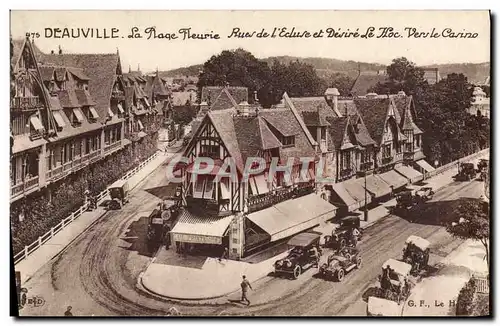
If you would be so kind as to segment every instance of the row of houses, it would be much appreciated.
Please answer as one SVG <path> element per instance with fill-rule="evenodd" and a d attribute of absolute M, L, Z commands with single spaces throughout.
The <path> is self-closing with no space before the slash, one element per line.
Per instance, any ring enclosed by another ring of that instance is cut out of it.
<path fill-rule="evenodd" d="M 11 139 L 11 204 L 22 198 L 28 199 L 31 194 L 46 190 L 50 197 L 51 187 L 84 168 L 126 149 L 132 153 L 141 148 L 144 139 L 153 137 L 167 118 L 171 107 L 171 94 L 157 75 L 145 76 L 136 72 L 123 73 L 121 65 L 119 52 L 107 54 L 64 54 L 61 49 L 56 53 L 46 54 L 39 50 L 33 42 L 27 39 L 11 40 L 11 98 L 10 107 Z"/>
<path fill-rule="evenodd" d="M 211 87 L 202 88 L 198 115 L 192 126 L 192 137 L 184 153 L 189 162 L 180 169 L 182 176 L 182 201 L 184 208 L 171 232 L 172 245 L 214 249 L 227 247 L 232 258 L 241 258 L 268 244 L 321 224 L 339 214 L 355 211 L 368 205 L 375 205 L 409 184 L 422 180 L 425 174 L 435 169 L 426 162 L 422 150 L 422 131 L 415 123 L 415 110 L 412 98 L 403 93 L 381 96 L 373 94 L 351 98 L 342 98 L 336 88 L 327 89 L 323 97 L 291 98 L 285 93 L 280 104 L 268 109 L 263 109 L 255 98 L 250 105 L 248 90 L 243 87 Z M 214 175 L 198 174 L 194 167 L 196 157 L 211 157 L 215 163 L 214 174 L 230 159 L 235 162 L 240 178 L 237 183 L 227 178 L 216 179 Z M 266 163 L 265 171 L 246 180 L 241 176 L 248 157 L 262 157 Z M 291 180 L 286 179 L 283 174 L 277 173 L 271 182 L 268 177 L 273 157 L 284 163 L 290 158 L 294 159 Z M 301 157 L 314 157 L 306 174 L 300 173 L 302 166 Z M 322 177 L 329 178 L 329 182 L 320 182 L 317 172 L 322 171 Z"/>

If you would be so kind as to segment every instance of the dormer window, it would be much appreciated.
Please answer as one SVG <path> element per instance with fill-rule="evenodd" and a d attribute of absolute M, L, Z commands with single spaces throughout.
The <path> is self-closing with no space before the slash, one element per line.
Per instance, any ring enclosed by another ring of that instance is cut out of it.
<path fill-rule="evenodd" d="M 281 142 L 283 146 L 284 147 L 291 147 L 295 146 L 295 136 L 284 136 L 281 138 Z"/>
<path fill-rule="evenodd" d="M 118 102 L 117 106 L 119 113 L 120 114 L 124 114 L 125 112 L 122 105 L 119 103 Z"/>
<path fill-rule="evenodd" d="M 84 119 L 83 114 L 79 108 L 75 108 L 73 109 L 72 120 L 72 124 L 75 125 L 81 125 Z"/>
<path fill-rule="evenodd" d="M 30 127 L 31 139 L 34 139 L 41 138 L 44 131 L 45 130 L 44 127 L 39 118 L 37 115 L 34 115 L 30 117 Z"/>
<path fill-rule="evenodd" d="M 57 131 L 61 131 L 65 125 L 64 119 L 63 118 L 60 112 L 56 111 L 54 111 L 53 114 L 56 124 L 57 128 Z"/>
<path fill-rule="evenodd" d="M 88 109 L 89 114 L 88 117 L 90 122 L 96 122 L 99 117 L 99 116 L 94 107 L 89 107 L 89 111 Z"/>

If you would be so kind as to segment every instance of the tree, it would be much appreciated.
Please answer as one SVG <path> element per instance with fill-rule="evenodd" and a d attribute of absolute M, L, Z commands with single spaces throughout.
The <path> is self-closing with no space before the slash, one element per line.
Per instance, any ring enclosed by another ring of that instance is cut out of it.
<path fill-rule="evenodd" d="M 490 234 L 489 207 L 489 203 L 478 200 L 467 200 L 460 204 L 456 209 L 456 213 L 458 221 L 447 225 L 446 230 L 455 237 L 462 239 L 471 239 L 480 241 L 484 247 L 486 252 L 485 257 L 489 269 L 489 240 Z"/>
<path fill-rule="evenodd" d="M 395 94 L 400 91 L 404 91 L 406 94 L 411 95 L 415 93 L 419 87 L 423 87 L 428 83 L 424 78 L 424 71 L 406 58 L 404 57 L 392 59 L 392 64 L 387 67 L 386 72 L 387 70 L 388 80 L 384 83 L 379 83 L 368 91 L 380 94 Z"/>
<path fill-rule="evenodd" d="M 223 86 L 227 83 L 232 86 L 243 86 L 248 88 L 250 94 L 257 90 L 260 99 L 262 95 L 263 101 L 267 100 L 267 94 L 261 94 L 264 87 L 270 82 L 271 71 L 266 62 L 259 60 L 249 52 L 240 48 L 232 51 L 225 50 L 218 55 L 212 56 L 203 66 L 203 71 L 200 75 L 199 80 L 197 85 L 200 91 L 203 86 Z M 249 98 L 250 102 L 253 99 Z"/>
<path fill-rule="evenodd" d="M 333 73 L 325 82 L 327 83 L 328 87 L 332 87 L 337 88 L 341 96 L 348 96 L 351 90 L 355 80 L 347 75 L 342 73 Z"/>

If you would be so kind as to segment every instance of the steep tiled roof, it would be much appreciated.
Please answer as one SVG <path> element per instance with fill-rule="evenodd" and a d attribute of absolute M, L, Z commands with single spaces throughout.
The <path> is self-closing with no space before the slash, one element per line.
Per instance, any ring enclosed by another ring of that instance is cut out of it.
<path fill-rule="evenodd" d="M 41 76 L 43 81 L 50 81 L 54 79 L 54 72 L 55 68 L 50 66 L 41 66 L 39 67 Z"/>
<path fill-rule="evenodd" d="M 81 107 L 81 105 L 78 100 L 77 96 L 74 90 L 61 90 L 57 92 L 58 97 L 62 107 L 65 108 L 72 108 Z"/>
<path fill-rule="evenodd" d="M 67 70 L 70 72 L 79 79 L 86 81 L 87 81 L 91 79 L 84 73 L 82 68 L 67 67 Z"/>
<path fill-rule="evenodd" d="M 153 95 L 166 96 L 170 94 L 170 91 L 166 89 L 163 83 L 158 76 L 154 76 L 152 80 L 152 93 Z"/>
<path fill-rule="evenodd" d="M 234 100 L 238 104 L 242 102 L 248 102 L 248 88 L 244 87 L 240 87 L 230 86 L 226 87 L 222 86 L 203 86 L 202 91 L 200 102 L 208 102 L 210 101 L 212 106 L 211 110 L 216 110 L 225 109 L 233 107 L 232 102 L 229 98 L 228 93 Z M 227 92 L 221 97 L 221 96 L 225 88 Z"/>
<path fill-rule="evenodd" d="M 299 124 L 293 115 L 285 113 L 290 111 L 287 109 L 274 109 L 272 110 L 262 110 L 261 115 L 266 121 L 276 129 L 284 136 L 291 136 L 295 135 L 300 134 L 302 130 Z"/>
<path fill-rule="evenodd" d="M 354 102 L 358 111 L 362 118 L 371 136 L 376 143 L 380 144 L 384 132 L 385 122 L 387 115 L 388 109 L 392 99 L 385 97 L 387 98 L 356 98 Z"/>
<path fill-rule="evenodd" d="M 346 131 L 347 126 L 349 119 L 348 117 L 330 117 L 327 121 L 331 124 L 328 128 L 329 134 L 330 132 L 331 139 L 336 149 L 339 149 L 343 142 Z"/>
<path fill-rule="evenodd" d="M 11 48 L 12 52 L 11 63 L 12 67 L 15 67 L 20 57 L 21 53 L 22 50 L 26 41 L 25 39 L 19 39 L 15 40 L 12 40 L 11 44 L 12 44 Z"/>
<path fill-rule="evenodd" d="M 173 92 L 172 95 L 173 105 L 176 106 L 182 106 L 186 105 L 187 102 L 189 102 L 193 105 L 196 101 L 196 94 L 192 92 Z"/>
<path fill-rule="evenodd" d="M 54 71 L 55 73 L 55 80 L 58 81 L 64 81 L 68 78 L 66 78 L 66 74 L 67 72 L 65 67 L 55 67 Z"/>
<path fill-rule="evenodd" d="M 297 110 L 302 116 L 306 125 L 309 126 L 328 126 L 327 117 L 336 117 L 337 115 L 329 105 L 323 97 L 306 97 L 302 98 L 290 98 Z"/>
<path fill-rule="evenodd" d="M 133 86 L 127 86 L 124 88 L 125 102 L 126 107 L 131 107 L 134 103 L 135 87 Z"/>
<path fill-rule="evenodd" d="M 357 129 L 354 134 L 357 142 L 362 146 L 376 145 L 376 143 L 370 135 L 368 130 L 362 118 L 357 114 L 355 115 L 351 115 L 350 118 L 350 122 L 353 126 L 356 125 Z"/>
<path fill-rule="evenodd" d="M 371 72 L 362 72 L 357 78 L 354 83 L 351 89 L 351 94 L 354 96 L 363 96 L 369 93 L 369 89 L 373 87 L 378 83 L 382 83 L 386 82 L 388 78 L 387 75 L 382 74 L 378 74 Z"/>
<path fill-rule="evenodd" d="M 242 172 L 244 168 L 244 163 L 241 152 L 239 148 L 238 140 L 233 119 L 234 110 L 218 110 L 216 111 L 209 111 L 205 118 L 211 120 L 216 130 L 220 136 L 230 155 L 234 161 L 237 168 Z"/>
<path fill-rule="evenodd" d="M 88 91 L 81 89 L 76 89 L 75 92 L 78 102 L 81 106 L 90 106 L 95 105 L 95 101 L 92 98 Z"/>
<path fill-rule="evenodd" d="M 46 65 L 66 66 L 78 68 L 82 68 L 85 75 L 89 77 L 89 90 L 96 102 L 96 108 L 101 120 L 106 120 L 108 109 L 110 106 L 111 92 L 116 79 L 116 73 L 119 66 L 119 58 L 118 54 L 39 54 L 39 62 Z"/>
<path fill-rule="evenodd" d="M 356 115 L 358 114 L 354 101 L 351 99 L 347 100 L 338 100 L 338 109 L 339 113 L 343 116 L 347 114 L 347 115 L 351 116 L 352 115 Z"/>

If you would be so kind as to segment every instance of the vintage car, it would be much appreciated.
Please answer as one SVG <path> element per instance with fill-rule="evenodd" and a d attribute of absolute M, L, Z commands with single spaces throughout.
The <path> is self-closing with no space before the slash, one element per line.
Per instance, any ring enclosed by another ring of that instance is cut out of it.
<path fill-rule="evenodd" d="M 418 273 L 422 269 L 427 267 L 429 259 L 430 245 L 429 241 L 418 236 L 412 235 L 406 240 L 405 247 L 403 250 L 403 261 L 411 265 L 412 267 L 411 273 Z"/>
<path fill-rule="evenodd" d="M 127 180 L 122 180 L 120 179 L 112 184 L 112 185 L 108 187 L 108 191 L 111 199 L 108 205 L 108 209 L 120 209 L 124 204 L 128 202 L 129 185 Z"/>
<path fill-rule="evenodd" d="M 360 216 L 356 215 L 351 215 L 341 218 L 339 227 L 338 227 L 332 231 L 332 236 L 328 235 L 324 237 L 324 246 L 329 248 L 338 249 L 346 247 L 347 245 L 356 246 L 358 241 L 361 241 L 362 237 L 362 230 L 360 226 Z M 356 229 L 358 233 L 357 237 L 354 237 L 353 232 Z"/>
<path fill-rule="evenodd" d="M 398 305 L 396 302 L 372 296 L 368 297 L 367 310 L 367 316 L 381 317 L 386 316 L 402 316 L 402 306 Z"/>
<path fill-rule="evenodd" d="M 487 168 L 489 164 L 489 160 L 487 159 L 480 159 L 480 160 L 477 165 L 477 172 L 479 173 L 483 171 Z"/>
<path fill-rule="evenodd" d="M 459 170 L 458 174 L 453 177 L 457 181 L 469 181 L 475 178 L 477 173 L 474 167 L 474 163 L 461 163 L 459 166 Z"/>
<path fill-rule="evenodd" d="M 415 191 L 415 196 L 417 199 L 417 201 L 426 201 L 432 199 L 433 195 L 435 194 L 432 187 L 423 187 Z"/>
<path fill-rule="evenodd" d="M 382 266 L 382 275 L 379 275 L 380 289 L 379 297 L 398 302 L 399 303 L 407 299 L 410 292 L 412 285 L 410 281 L 410 273 L 412 266 L 406 263 L 393 259 L 388 259 Z"/>
<path fill-rule="evenodd" d="M 396 195 L 396 209 L 408 209 L 414 206 L 416 202 L 412 191 L 408 190 L 406 191 L 402 191 L 397 194 Z"/>
<path fill-rule="evenodd" d="M 334 279 L 340 282 L 342 281 L 346 273 L 350 272 L 352 270 L 361 266 L 361 260 L 358 249 L 345 247 L 338 252 L 333 254 L 328 257 L 327 262 L 321 265 L 319 273 L 323 277 L 330 280 Z"/>
<path fill-rule="evenodd" d="M 298 234 L 290 239 L 287 244 L 291 249 L 287 256 L 283 259 L 276 261 L 274 265 L 275 269 L 275 275 L 286 275 L 290 276 L 294 279 L 298 278 L 304 270 L 319 264 L 319 258 L 321 255 L 321 251 L 319 244 L 321 233 L 311 231 Z M 314 253 L 315 249 L 318 254 L 317 257 Z"/>

